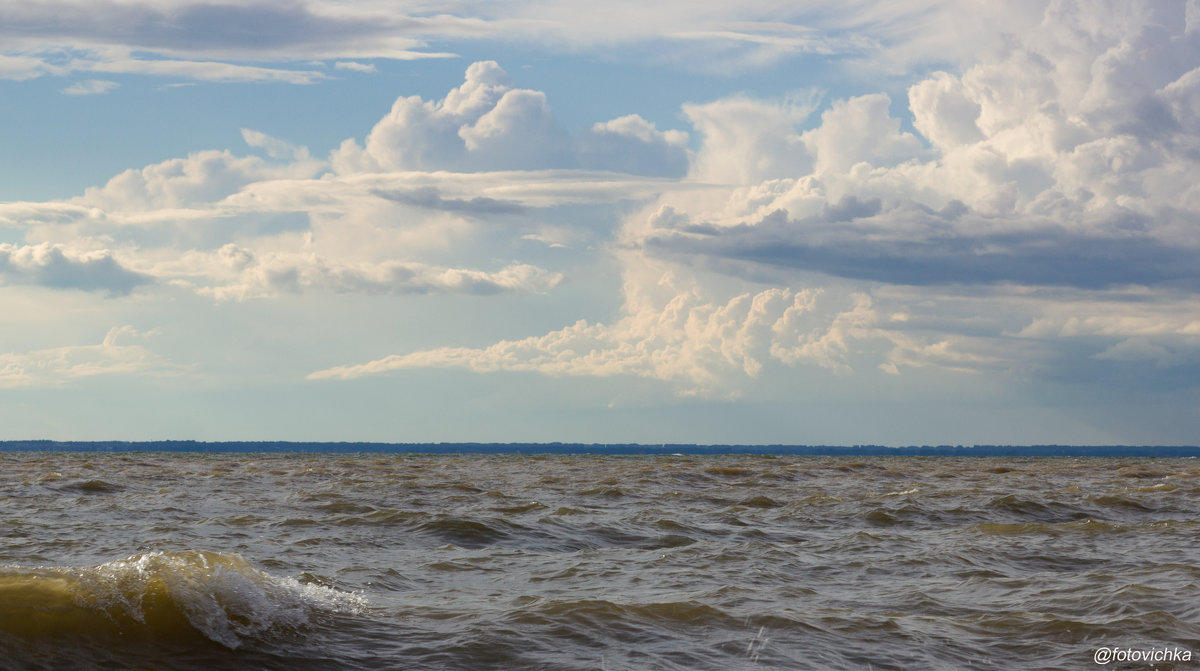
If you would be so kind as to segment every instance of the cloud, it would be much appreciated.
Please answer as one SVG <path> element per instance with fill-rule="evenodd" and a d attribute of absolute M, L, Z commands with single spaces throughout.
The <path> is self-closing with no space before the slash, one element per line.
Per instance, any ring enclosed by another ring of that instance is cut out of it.
<path fill-rule="evenodd" d="M 1200 368 L 1200 336 L 1188 335 L 1174 338 L 1164 338 L 1132 337 L 1121 341 L 1107 348 L 1102 352 L 1092 356 L 1097 360 L 1142 364 L 1150 363 L 1160 370 L 1172 368 L 1186 367 L 1192 371 Z"/>
<path fill-rule="evenodd" d="M 945 151 L 960 146 L 975 143 L 985 138 L 976 123 L 981 113 L 981 105 L 970 98 L 965 86 L 961 80 L 945 72 L 935 72 L 928 78 L 912 86 L 908 91 L 909 107 L 913 115 L 913 126 L 938 149 Z"/>
<path fill-rule="evenodd" d="M 453 169 L 460 165 L 467 150 L 459 131 L 495 107 L 510 88 L 508 77 L 494 61 L 475 63 L 468 68 L 464 83 L 451 91 L 441 102 L 427 102 L 416 96 L 397 98 L 388 115 L 375 125 L 362 148 L 349 139 L 333 155 L 332 164 L 339 173 L 367 170 L 411 170 L 446 168 Z"/>
<path fill-rule="evenodd" d="M 1012 340 L 1033 345 L 1040 356 L 1026 358 L 1033 366 L 1030 372 L 1040 378 L 1122 386 L 1136 385 L 1150 390 L 1195 387 L 1196 374 L 1200 368 L 1200 304 L 1194 292 L 1154 291 L 1143 288 L 1132 288 L 1122 292 L 1091 292 L 1070 296 L 1031 296 L 1019 298 L 1017 303 L 1028 303 L 1024 325 L 1016 325 L 1006 336 Z"/>
<path fill-rule="evenodd" d="M 242 136 L 250 146 L 262 149 L 281 162 L 271 162 L 255 156 L 237 156 L 228 150 L 209 150 L 191 153 L 185 158 L 171 159 L 139 169 L 129 169 L 111 179 L 102 187 L 90 187 L 75 202 L 109 211 L 131 211 L 178 208 L 201 204 L 215 203 L 251 184 L 277 179 L 302 178 L 312 177 L 324 169 L 326 163 L 310 158 L 307 148 L 298 147 L 256 131 L 243 130 Z"/>
<path fill-rule="evenodd" d="M 78 251 L 47 243 L 22 246 L 0 243 L 0 282 L 12 285 L 30 285 L 56 289 L 76 289 L 90 291 L 104 291 L 113 296 L 127 295 L 139 286 L 150 284 L 154 280 L 146 275 L 130 270 L 117 261 L 110 250 Z"/>
<path fill-rule="evenodd" d="M 66 95 L 77 96 L 103 94 L 108 92 L 118 87 L 118 83 L 110 81 L 98 80 L 86 80 L 75 83 L 61 90 L 61 92 Z"/>
<path fill-rule="evenodd" d="M 27 55 L 0 54 L 0 79 L 20 81 L 37 78 L 55 69 L 40 58 Z"/>
<path fill-rule="evenodd" d="M 456 134 L 462 141 L 473 165 L 481 165 L 485 169 L 527 169 L 551 167 L 567 167 L 569 163 L 566 133 L 552 115 L 543 92 L 509 88 L 502 94 L 493 107 L 474 120 L 458 127 Z"/>
<path fill-rule="evenodd" d="M 438 52 L 423 52 L 421 34 L 435 30 L 438 23 L 411 18 L 392 9 L 354 9 L 327 2 L 253 2 L 223 5 L 200 2 L 171 3 L 168 8 L 153 2 L 97 2 L 86 3 L 50 2 L 24 6 L 9 6 L 0 11 L 0 37 L 20 49 L 91 45 L 99 49 L 118 47 L 142 52 L 235 60 L 270 60 L 291 61 L 354 57 L 369 57 L 403 59 L 444 56 Z"/>
<path fill-rule="evenodd" d="M 312 373 L 308 379 L 349 379 L 416 368 L 462 368 L 478 373 L 509 371 L 576 377 L 632 376 L 658 380 L 670 385 L 677 395 L 734 400 L 768 369 L 814 367 L 842 376 L 855 373 L 851 361 L 866 355 L 882 371 L 897 375 L 901 368 L 935 367 L 966 374 L 1009 367 L 1012 362 L 965 338 L 924 339 L 903 332 L 903 317 L 880 312 L 869 295 L 860 293 L 834 299 L 821 290 L 776 288 L 736 295 L 722 302 L 704 298 L 696 289 L 680 291 L 671 272 L 654 281 L 644 270 L 628 269 L 622 318 L 611 324 L 580 322 L 544 335 L 517 340 L 505 340 L 483 348 L 446 347 L 386 357 L 358 365 L 337 366 Z"/>
<path fill-rule="evenodd" d="M 249 129 L 241 129 L 241 135 L 248 146 L 264 149 L 271 158 L 299 161 L 307 161 L 311 158 L 307 147 L 298 146 L 284 140 L 272 137 L 261 132 Z"/>
<path fill-rule="evenodd" d="M 0 354 L 0 388 L 57 387 L 81 379 L 105 375 L 155 374 L 160 375 L 176 375 L 181 369 L 155 354 L 140 343 L 157 334 L 156 330 L 141 333 L 129 325 L 111 328 L 100 345 L 68 346 L 17 353 Z"/>
<path fill-rule="evenodd" d="M 988 35 L 998 26 L 1014 30 L 1024 28 L 1028 11 L 994 9 L 972 4 L 963 7 L 931 0 L 822 2 L 783 4 L 769 0 L 753 0 L 732 4 L 725 2 L 680 2 L 673 0 L 649 4 L 622 0 L 592 8 L 568 2 L 541 2 L 535 6 L 513 1 L 490 4 L 487 18 L 475 26 L 481 36 L 492 30 L 492 38 L 524 43 L 534 40 L 570 51 L 603 51 L 607 58 L 647 60 L 703 71 L 731 75 L 776 64 L 789 58 L 817 55 L 864 62 L 864 68 L 898 70 L 910 64 L 973 55 L 948 34 L 956 30 L 967 39 Z"/>
<path fill-rule="evenodd" d="M 1189 366 L 1198 361 L 1194 319 L 1170 316 L 1171 308 L 1195 315 L 1187 300 L 1140 313 L 1149 296 L 1192 295 L 1200 285 L 1200 235 L 1193 224 L 1200 209 L 1200 190 L 1188 176 L 1200 172 L 1200 119 L 1193 110 L 1200 97 L 1200 33 L 1187 31 L 1181 4 L 1138 2 L 1128 7 L 1024 2 L 1002 24 L 1023 26 L 1004 43 L 990 42 L 957 72 L 935 69 L 908 88 L 907 101 L 878 93 L 833 100 L 814 120 L 821 98 L 815 91 L 772 101 L 736 96 L 682 108 L 699 140 L 684 180 L 661 185 L 661 193 L 624 220 L 617 236 L 625 282 L 621 315 L 610 322 L 581 321 L 548 333 L 478 348 L 442 347 L 318 371 L 313 379 L 344 379 L 410 368 L 441 367 L 578 376 L 627 375 L 661 380 L 683 395 L 735 396 L 768 370 L 809 365 L 848 375 L 864 363 L 890 375 L 920 368 L 1054 378 L 1085 361 Z M 468 97 L 481 110 L 493 109 L 508 89 L 498 78 Z M 530 97 L 524 111 L 496 127 L 511 127 L 517 117 L 544 131 L 545 98 Z M 622 121 L 628 136 L 650 138 L 636 119 Z M 887 21 L 882 5 L 869 5 L 873 21 Z M 1058 318 L 1077 305 L 1089 316 Z M 907 103 L 916 135 L 901 122 Z M 759 285 L 758 290 L 729 293 L 730 286 Z"/>
<path fill-rule="evenodd" d="M 796 59 L 822 57 L 852 76 L 905 73 L 935 64 L 944 69 L 975 62 L 979 55 L 1008 48 L 1005 35 L 1024 35 L 1038 28 L 1047 10 L 1069 14 L 1074 3 L 1016 0 L 1000 6 L 970 2 L 948 3 L 931 0 L 870 0 L 783 4 L 773 0 L 729 2 L 611 2 L 596 10 L 561 0 L 533 4 L 504 0 L 465 8 L 461 3 L 437 0 L 403 8 L 390 3 L 346 3 L 335 0 L 255 1 L 226 4 L 189 0 L 164 4 L 155 0 L 75 2 L 63 0 L 0 7 L 0 77 L 25 78 L 82 71 L 131 73 L 214 81 L 273 81 L 306 84 L 327 79 L 322 71 L 292 69 L 297 63 L 331 62 L 334 69 L 348 70 L 369 59 L 405 60 L 455 57 L 454 53 L 432 50 L 428 45 L 537 44 L 552 53 L 593 55 L 612 61 L 651 63 L 731 76 Z M 1157 4 L 1142 2 L 1116 24 L 1138 18 L 1138 8 Z M 1164 17 L 1162 25 L 1187 25 L 1186 17 Z M 61 62 L 64 51 L 82 55 L 68 67 Z M 1176 5 L 1184 15 L 1184 3 L 1170 0 L 1156 6 Z"/>
<path fill-rule="evenodd" d="M 219 301 L 259 299 L 288 294 L 316 292 L 374 294 L 424 294 L 428 293 L 482 295 L 516 292 L 540 293 L 552 289 L 562 281 L 563 276 L 528 264 L 514 263 L 494 272 L 438 266 L 415 262 L 395 261 L 373 262 L 343 262 L 312 254 L 280 253 L 259 254 L 231 243 L 212 253 L 192 252 L 176 262 L 161 264 L 154 271 L 165 278 L 174 277 Z"/>
<path fill-rule="evenodd" d="M 701 304 L 684 296 L 662 307 L 661 311 L 646 310 L 631 314 L 611 326 L 582 321 L 548 334 L 514 341 L 505 340 L 481 349 L 448 347 L 402 355 L 394 355 L 360 365 L 344 366 L 314 372 L 309 379 L 345 379 L 409 368 L 436 367 L 460 367 L 476 372 L 527 371 L 553 375 L 606 377 L 620 375 L 645 377 L 678 383 L 682 394 L 722 395 L 721 373 L 733 368 L 755 372 L 761 365 L 747 350 L 750 338 L 761 335 L 764 325 L 751 312 L 756 298 L 760 303 L 774 297 L 769 295 L 759 297 L 742 296 L 723 306 Z M 743 341 L 725 341 L 726 332 L 745 332 Z"/>
<path fill-rule="evenodd" d="M 323 72 L 307 70 L 298 70 L 252 66 L 205 60 L 148 59 L 132 57 L 110 51 L 72 60 L 63 70 L 70 72 L 94 72 L 110 74 L 135 74 L 216 82 L 244 83 L 251 82 L 276 82 L 294 84 L 312 84 L 327 77 Z"/>
<path fill-rule="evenodd" d="M 684 104 L 683 113 L 702 138 L 702 146 L 691 167 L 690 175 L 696 180 L 732 184 L 745 184 L 780 177 L 792 177 L 810 172 L 812 160 L 798 132 L 798 127 L 815 110 L 817 98 L 812 94 L 802 97 L 794 97 L 779 101 L 760 101 L 738 96 L 704 104 Z"/>
<path fill-rule="evenodd" d="M 387 201 L 437 212 L 516 214 L 520 209 L 549 208 L 571 205 L 604 205 L 653 198 L 667 189 L 688 190 L 674 180 L 579 170 L 541 170 L 533 171 L 472 172 L 418 171 L 355 173 L 341 175 L 323 174 L 317 179 L 270 179 L 251 183 L 219 201 L 219 210 L 245 213 L 300 212 L 327 215 L 344 215 L 377 209 Z M 0 203 L 0 223 L 4 222 L 5 206 Z M 406 215 L 402 221 L 421 221 Z M 27 210 L 14 208 L 14 214 Z"/>
<path fill-rule="evenodd" d="M 384 190 L 378 189 L 372 191 L 375 195 L 388 200 L 407 205 L 429 209 L 478 215 L 501 214 L 517 214 L 525 212 L 526 208 L 515 202 L 483 197 L 476 197 L 469 199 L 443 198 L 436 187 L 429 186 L 409 190 L 401 189 Z"/>
<path fill-rule="evenodd" d="M 575 139 L 577 160 L 582 168 L 667 177 L 686 175 L 689 168 L 688 134 L 679 130 L 658 131 L 654 125 L 634 113 L 608 121 L 595 123 L 588 132 L 582 134 Z"/>
<path fill-rule="evenodd" d="M 121 249 L 121 264 L 164 286 L 234 301 L 298 294 L 496 294 L 549 292 L 564 279 L 542 259 L 558 253 L 625 273 L 619 313 L 567 317 L 556 327 L 478 347 L 434 347 L 312 373 L 314 378 L 346 378 L 419 366 L 593 377 L 624 375 L 661 381 L 679 394 L 726 398 L 800 367 L 843 375 L 875 370 L 902 375 L 916 368 L 1050 377 L 1072 364 L 1187 366 L 1196 360 L 1194 324 L 1170 311 L 1196 314 L 1189 298 L 1197 289 L 1200 135 L 1200 46 L 1193 5 L 1151 1 L 1103 5 L 1061 1 L 1010 3 L 1011 13 L 963 3 L 853 1 L 842 5 L 700 5 L 668 26 L 666 9 L 619 2 L 606 12 L 542 2 L 540 27 L 527 7 L 493 3 L 487 16 L 378 17 L 375 8 L 296 3 L 228 8 L 179 5 L 185 34 L 167 46 L 166 10 L 126 5 L 121 11 L 146 11 L 149 22 L 137 40 L 159 40 L 161 52 L 84 44 L 55 58 L 0 61 L 0 72 L 22 77 L 54 68 L 196 68 L 196 77 L 276 77 L 299 83 L 356 66 L 386 48 L 415 49 L 428 34 L 491 36 L 510 27 L 512 39 L 581 36 L 577 50 L 668 43 L 675 57 L 720 44 L 697 68 L 728 58 L 733 70 L 805 53 L 840 54 L 847 68 L 899 53 L 926 75 L 893 80 L 883 92 L 832 97 L 813 88 L 763 100 L 744 94 L 682 106 L 684 130 L 661 129 L 635 113 L 570 131 L 555 116 L 552 95 L 519 87 L 495 61 L 476 62 L 442 98 L 400 97 L 366 135 L 347 140 L 323 162 L 298 145 L 248 129 L 241 134 L 255 156 L 203 151 L 122 174 L 66 204 L 0 204 L 0 224 L 26 228 L 26 242 L 87 236 L 80 249 Z M 241 45 L 235 23 L 272 22 L 261 45 Z M 939 56 L 935 45 L 1000 31 L 1008 32 Z M 155 226 L 204 231 L 204 235 L 150 241 Z M 10 264 L 5 281 L 39 283 L 34 271 Z M 305 60 L 271 60 L 305 51 Z M 248 63 L 285 63 L 255 71 Z"/>
<path fill-rule="evenodd" d="M 520 2 L 502 1 L 465 11 L 460 2 L 427 2 L 406 12 L 392 4 L 342 3 L 331 0 L 292 2 L 257 1 L 233 4 L 101 0 L 84 4 L 62 1 L 0 7 L 0 41 L 13 51 L 43 62 L 13 68 L 28 77 L 43 74 L 58 51 L 85 48 L 94 54 L 83 67 L 153 74 L 174 68 L 174 76 L 232 81 L 278 80 L 304 84 L 321 78 L 314 70 L 288 75 L 285 69 L 269 68 L 220 71 L 213 63 L 333 61 L 352 64 L 355 59 L 410 59 L 448 57 L 454 54 L 429 50 L 428 44 L 492 41 L 535 42 L 566 52 L 588 51 L 610 58 L 645 59 L 731 74 L 805 55 L 833 55 L 893 63 L 946 57 L 946 40 L 930 40 L 929 25 L 966 31 L 968 25 L 938 25 L 954 17 L 984 14 L 999 20 L 1022 12 L 966 11 L 925 0 L 844 3 L 846 8 L 807 3 L 786 7 L 769 0 L 736 3 L 609 3 L 600 11 L 561 1 L 537 3 L 536 8 Z M 999 24 L 1017 29 L 1025 24 L 1004 20 Z M 146 58 L 128 59 L 128 53 L 145 54 Z M 155 66 L 155 61 L 174 61 L 171 66 Z M 203 67 L 183 68 L 192 61 Z M 124 52 L 111 59 L 106 52 Z"/>
<path fill-rule="evenodd" d="M 0 225 L 17 228 L 67 223 L 91 216 L 102 216 L 102 212 L 97 209 L 79 204 L 56 201 L 43 202 L 13 201 L 0 204 Z"/>
<path fill-rule="evenodd" d="M 814 172 L 819 175 L 825 173 L 843 174 L 862 162 L 874 167 L 889 167 L 921 157 L 924 152 L 921 142 L 912 134 L 900 131 L 900 121 L 890 116 L 890 98 L 885 94 L 872 94 L 834 102 L 831 108 L 822 114 L 820 126 L 803 134 L 801 140 L 814 158 Z"/>
<path fill-rule="evenodd" d="M 334 64 L 334 68 L 340 70 L 345 70 L 354 72 L 373 73 L 377 71 L 375 66 L 372 64 L 367 64 L 350 61 L 339 61 Z"/>
<path fill-rule="evenodd" d="M 609 170 L 641 175 L 681 176 L 688 168 L 687 135 L 678 131 L 660 131 L 636 114 L 596 124 L 583 134 L 572 135 L 557 121 L 543 92 L 514 88 L 507 73 L 494 61 L 481 61 L 468 66 L 463 84 L 449 92 L 441 101 L 426 101 L 417 96 L 397 98 L 389 113 L 374 126 L 362 146 L 352 139 L 347 140 L 331 155 L 331 163 L 336 173 L 425 170 L 486 171 L 513 170 L 568 169 Z"/>
<path fill-rule="evenodd" d="M 1005 217 L 975 214 L 957 203 L 939 212 L 913 203 L 892 204 L 885 210 L 879 199 L 860 200 L 849 195 L 834 205 L 827 205 L 819 215 L 792 220 L 780 209 L 757 221 L 731 226 L 710 226 L 694 223 L 685 215 L 670 210 L 668 219 L 661 210 L 652 215 L 643 244 L 651 252 L 676 258 L 705 257 L 822 273 L 842 278 L 911 285 L 1012 283 L 1036 286 L 1113 287 L 1131 284 L 1200 287 L 1200 267 L 1196 263 L 1198 251 L 1141 235 L 1142 218 L 1128 213 L 1093 217 L 1077 228 L 1068 228 L 1047 217 L 1026 217 L 1018 226 Z M 720 267 L 732 273 L 747 272 L 729 264 Z"/>
<path fill-rule="evenodd" d="M 854 342 L 872 340 L 902 348 L 909 345 L 888 333 L 866 294 L 853 296 L 849 308 L 839 311 L 836 304 L 820 306 L 821 292 L 816 290 L 793 291 L 780 288 L 740 294 L 720 303 L 705 298 L 683 278 L 652 264 L 626 267 L 623 316 L 612 324 L 579 322 L 544 335 L 518 340 L 504 340 L 484 348 L 447 347 L 387 357 L 363 364 L 336 367 L 311 373 L 310 379 L 348 379 L 410 368 L 457 367 L 477 372 L 520 371 L 559 376 L 605 377 L 626 375 L 666 381 L 681 395 L 732 399 L 770 363 L 816 366 L 838 372 L 848 372 L 847 358 Z"/>
<path fill-rule="evenodd" d="M 391 10 L 355 11 L 330 3 L 281 3 L 266 2 L 220 5 L 198 2 L 176 3 L 168 9 L 151 2 L 102 2 L 86 3 L 56 2 L 0 8 L 0 41 L 13 51 L 0 55 L 0 77 L 18 79 L 83 72 L 155 76 L 214 82 L 276 82 L 307 85 L 330 78 L 323 71 L 293 68 L 291 64 L 306 61 L 361 57 L 404 60 L 449 57 L 453 54 L 423 50 L 422 23 Z M 335 69 L 369 71 L 373 67 L 350 61 L 337 61 Z M 245 65 L 246 60 L 268 65 Z"/>
<path fill-rule="evenodd" d="M 1193 111 L 1200 80 L 1193 65 L 1200 57 L 1200 36 L 1186 32 L 1182 5 L 1152 2 L 1101 8 L 1060 1 L 1044 7 L 1043 21 L 956 75 L 937 70 L 909 88 L 908 103 L 915 127 L 932 146 L 903 129 L 889 96 L 875 93 L 831 102 L 814 128 L 798 131 L 811 106 L 733 98 L 684 108 L 702 140 L 691 169 L 692 178 L 723 185 L 688 195 L 665 194 L 637 220 L 626 221 L 621 240 L 679 262 L 761 280 L 764 267 L 814 271 L 851 280 L 917 285 L 1014 283 L 1035 286 L 1102 288 L 1126 284 L 1195 288 L 1200 237 L 1189 223 L 1200 210 L 1200 188 L 1183 176 L 1200 170 L 1200 122 Z"/>
<path fill-rule="evenodd" d="M 1143 291 L 1139 300 L 1130 300 L 1119 310 L 1112 309 L 1111 303 L 1084 299 L 1044 306 L 1040 315 L 1017 333 L 1019 337 L 1038 338 L 1084 338 L 1097 336 L 1123 338 L 1135 337 L 1190 336 L 1200 335 L 1200 302 L 1193 295 L 1184 300 L 1155 300 Z"/>

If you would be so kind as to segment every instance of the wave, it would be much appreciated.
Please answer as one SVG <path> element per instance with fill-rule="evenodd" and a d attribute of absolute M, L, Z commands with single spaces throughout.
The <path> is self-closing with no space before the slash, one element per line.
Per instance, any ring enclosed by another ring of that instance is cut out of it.
<path fill-rule="evenodd" d="M 349 613 L 361 611 L 366 602 L 361 596 L 267 574 L 237 554 L 190 550 L 178 552 L 148 552 L 90 567 L 31 568 L 0 566 L 0 633 L 26 640 L 77 638 L 188 643 L 211 641 L 232 650 L 250 641 L 298 633 L 311 626 L 322 613 Z"/>
<path fill-rule="evenodd" d="M 94 494 L 113 493 L 121 491 L 124 489 L 121 485 L 97 479 L 90 479 L 81 481 L 68 483 L 60 489 L 67 491 L 73 491 L 85 494 Z"/>

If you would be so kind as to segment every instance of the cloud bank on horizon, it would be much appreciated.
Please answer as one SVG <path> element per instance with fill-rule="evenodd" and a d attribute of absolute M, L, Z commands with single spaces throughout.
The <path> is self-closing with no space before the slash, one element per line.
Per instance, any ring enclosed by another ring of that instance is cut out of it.
<path fill-rule="evenodd" d="M 390 393 L 419 396 L 432 375 L 463 401 L 403 420 L 413 433 L 395 438 L 396 424 L 339 428 L 336 411 L 314 429 L 345 438 L 650 440 L 641 409 L 669 405 L 680 441 L 891 442 L 936 441 L 936 421 L 976 396 L 1011 405 L 1002 423 L 961 432 L 974 442 L 1194 442 L 1200 403 L 1200 2 L 1031 0 L 1016 3 L 930 2 L 612 4 L 596 15 L 564 3 L 490 3 L 482 14 L 430 1 L 401 14 L 387 3 L 46 3 L 0 9 L 0 78 L 11 91 L 53 79 L 65 105 L 120 97 L 139 76 L 219 86 L 325 86 L 342 78 L 400 89 L 389 111 L 320 156 L 302 143 L 240 126 L 241 147 L 210 148 L 128 170 L 67 199 L 0 201 L 0 277 L 8 322 L 0 348 L 0 389 L 60 389 L 101 379 L 136 394 L 188 385 L 217 390 L 261 385 L 285 401 L 336 387 L 350 397 Z M 662 72 L 701 73 L 712 95 L 679 101 L 673 128 L 627 99 L 627 114 L 580 123 L 556 115 L 555 100 L 572 96 L 570 86 L 527 88 L 525 67 L 455 54 L 512 51 L 515 45 L 550 59 L 587 59 L 644 92 Z M 526 430 L 557 409 L 492 397 L 481 380 L 499 375 L 514 388 L 546 389 L 573 411 L 623 419 L 548 426 L 568 435 Z M 409 93 L 383 69 L 460 60 L 462 77 L 433 96 Z M 738 418 L 757 407 L 770 417 L 710 439 L 693 433 L 690 413 Z M 828 419 L 796 418 L 780 408 L 834 393 Z M 747 93 L 737 82 L 758 72 L 790 73 L 769 96 Z M 886 415 L 912 395 L 908 434 L 860 418 Z M 498 428 L 463 419 L 483 405 L 509 420 Z M 1062 415 L 1045 414 L 1046 398 L 1061 399 Z"/>

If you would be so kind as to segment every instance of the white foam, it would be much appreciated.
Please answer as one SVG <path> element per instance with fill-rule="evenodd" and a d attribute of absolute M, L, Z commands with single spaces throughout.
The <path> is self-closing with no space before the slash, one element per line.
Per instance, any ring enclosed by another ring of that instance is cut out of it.
<path fill-rule="evenodd" d="M 104 608 L 119 607 L 137 621 L 145 623 L 148 600 L 166 597 L 184 616 L 190 624 L 208 638 L 231 649 L 239 647 L 245 641 L 277 633 L 300 630 L 312 624 L 314 616 L 322 612 L 356 613 L 366 606 L 364 597 L 330 588 L 272 576 L 258 569 L 236 553 L 218 553 L 191 550 L 171 553 L 158 551 L 140 554 L 79 571 L 78 576 L 91 587 L 82 597 L 97 600 L 92 605 Z"/>

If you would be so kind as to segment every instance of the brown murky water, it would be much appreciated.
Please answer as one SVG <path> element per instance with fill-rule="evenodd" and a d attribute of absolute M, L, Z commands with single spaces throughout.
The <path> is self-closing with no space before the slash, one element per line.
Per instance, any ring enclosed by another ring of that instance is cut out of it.
<path fill-rule="evenodd" d="M 0 454 L 0 669 L 731 669 L 1200 668 L 1200 478 L 1196 460 L 756 457 L 54 454 Z M 1101 668 L 1093 661 L 1097 649 L 1126 651 Z M 1133 659 L 1129 650 L 1158 654 L 1157 660 Z"/>

